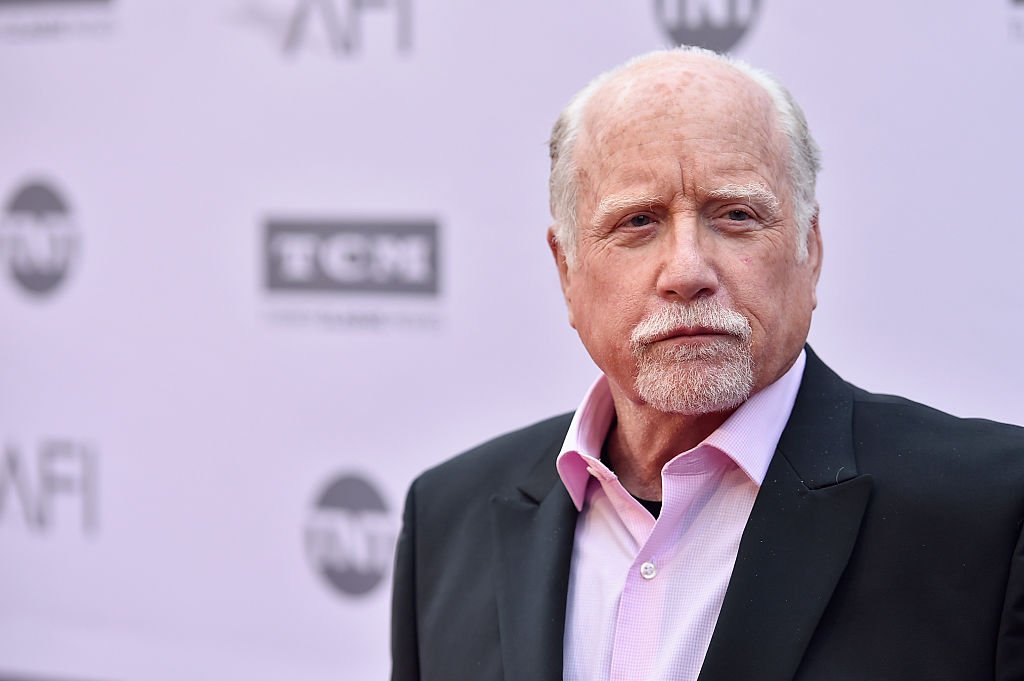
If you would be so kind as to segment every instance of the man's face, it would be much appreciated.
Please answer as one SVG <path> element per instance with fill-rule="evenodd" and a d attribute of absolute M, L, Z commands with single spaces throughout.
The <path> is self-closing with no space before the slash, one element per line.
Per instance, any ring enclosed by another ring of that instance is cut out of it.
<path fill-rule="evenodd" d="M 574 153 L 579 172 L 577 247 L 574 266 L 568 267 L 558 245 L 552 241 L 571 320 L 592 358 L 609 378 L 613 394 L 666 411 L 694 414 L 726 411 L 780 377 L 796 358 L 807 336 L 822 252 L 816 223 L 811 230 L 806 258 L 800 259 L 787 166 L 788 147 L 769 96 L 754 83 L 725 65 L 696 58 L 681 64 L 637 67 L 628 86 L 621 76 L 598 92 L 588 107 Z"/>

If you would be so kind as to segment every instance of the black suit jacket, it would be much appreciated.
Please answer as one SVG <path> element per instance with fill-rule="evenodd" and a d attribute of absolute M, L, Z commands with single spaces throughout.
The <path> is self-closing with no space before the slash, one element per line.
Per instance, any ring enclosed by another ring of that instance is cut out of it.
<path fill-rule="evenodd" d="M 841 380 L 810 351 L 798 397 L 744 531 L 734 569 L 699 681 L 982 681 L 1024 681 L 1024 429 L 981 420 L 958 419 L 904 399 L 867 393 Z M 392 629 L 393 681 L 556 681 L 562 678 L 562 653 L 569 568 L 577 513 L 553 466 L 572 415 L 563 415 L 493 440 L 423 474 L 410 486 L 396 560 Z"/>

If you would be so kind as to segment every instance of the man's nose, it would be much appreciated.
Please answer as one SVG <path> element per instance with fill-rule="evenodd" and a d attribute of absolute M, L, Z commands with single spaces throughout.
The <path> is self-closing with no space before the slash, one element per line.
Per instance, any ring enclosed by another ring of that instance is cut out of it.
<path fill-rule="evenodd" d="M 657 282 L 658 295 L 676 302 L 688 302 L 699 298 L 715 295 L 719 286 L 719 279 L 713 249 L 713 240 L 704 230 L 699 218 L 688 217 L 677 219 L 662 245 L 661 259 Z"/>

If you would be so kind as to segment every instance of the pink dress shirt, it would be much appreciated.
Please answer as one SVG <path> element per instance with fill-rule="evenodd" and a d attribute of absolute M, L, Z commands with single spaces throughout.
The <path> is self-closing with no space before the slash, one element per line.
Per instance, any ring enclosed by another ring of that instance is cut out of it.
<path fill-rule="evenodd" d="M 747 519 L 794 402 L 806 362 L 803 351 L 791 369 L 778 380 L 753 396 L 699 445 L 672 458 L 662 469 L 662 510 L 657 520 L 631 496 L 599 458 L 615 412 L 605 376 L 594 383 L 574 416 L 556 464 L 558 472 L 580 514 L 576 528 L 570 572 L 563 659 L 565 681 L 696 681 L 719 615 Z"/>

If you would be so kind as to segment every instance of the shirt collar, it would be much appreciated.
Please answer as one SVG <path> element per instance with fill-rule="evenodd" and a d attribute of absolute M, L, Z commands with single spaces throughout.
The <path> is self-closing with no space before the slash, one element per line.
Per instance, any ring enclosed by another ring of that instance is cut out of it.
<path fill-rule="evenodd" d="M 759 487 L 762 483 L 767 469 L 792 410 L 800 384 L 806 360 L 806 351 L 802 350 L 792 367 L 777 380 L 748 399 L 699 445 L 678 455 L 673 461 L 703 446 L 712 446 L 724 453 Z M 582 510 L 591 469 L 604 466 L 600 462 L 602 448 L 614 415 L 614 405 L 606 376 L 602 374 L 590 388 L 573 417 L 556 464 L 558 473 L 578 510 Z"/>

